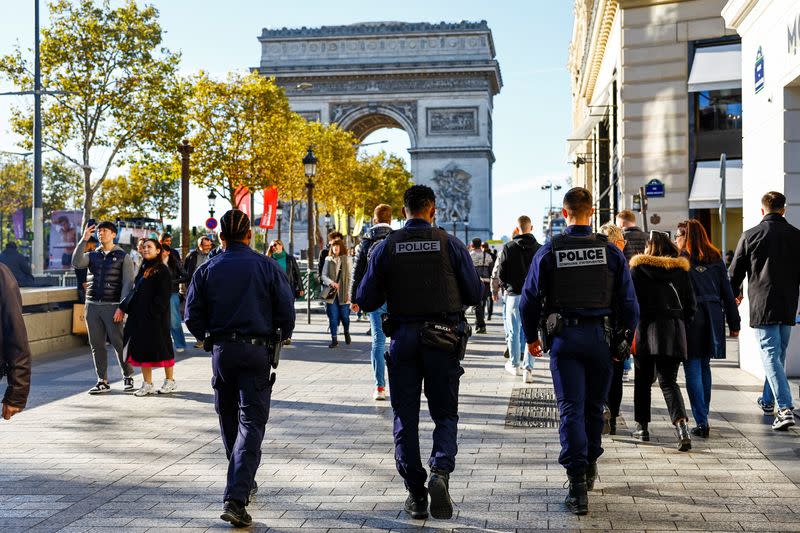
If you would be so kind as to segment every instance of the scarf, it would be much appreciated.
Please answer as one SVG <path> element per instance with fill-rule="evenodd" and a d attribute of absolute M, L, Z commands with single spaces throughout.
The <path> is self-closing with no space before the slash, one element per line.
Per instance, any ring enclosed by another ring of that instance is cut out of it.
<path fill-rule="evenodd" d="M 273 253 L 272 258 L 277 261 L 280 267 L 286 272 L 287 270 L 287 254 L 284 249 L 281 253 Z"/>

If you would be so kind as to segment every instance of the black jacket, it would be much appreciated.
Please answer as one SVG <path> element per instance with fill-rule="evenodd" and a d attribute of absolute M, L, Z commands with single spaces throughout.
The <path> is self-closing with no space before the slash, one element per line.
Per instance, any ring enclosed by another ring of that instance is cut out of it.
<path fill-rule="evenodd" d="M 286 274 L 290 285 L 294 292 L 295 298 L 299 297 L 299 292 L 304 290 L 301 274 L 296 258 L 287 252 L 286 257 Z"/>
<path fill-rule="evenodd" d="M 356 249 L 353 265 L 353 269 L 350 300 L 354 302 L 357 289 L 367 270 L 370 249 L 378 242 L 386 238 L 392 231 L 391 227 L 387 225 L 377 225 L 370 228 Z"/>
<path fill-rule="evenodd" d="M 745 277 L 748 279 L 748 294 L 750 310 L 750 325 L 754 327 L 773 324 L 795 325 L 800 282 L 800 230 L 789 224 L 783 216 L 775 213 L 765 215 L 760 224 L 744 232 L 738 243 L 730 269 L 731 282 L 735 293 L 739 294 Z"/>
<path fill-rule="evenodd" d="M 30 386 L 31 362 L 31 354 L 25 325 L 22 314 L 22 302 L 20 292 L 16 281 L 10 270 L 4 265 L 0 265 L 0 363 L 6 368 L 8 385 L 2 402 L 14 407 L 24 408 L 27 402 Z"/>
<path fill-rule="evenodd" d="M 515 236 L 512 241 L 505 244 L 497 258 L 498 277 L 503 288 L 508 293 L 514 295 L 522 294 L 524 283 L 534 256 L 541 246 L 532 234 L 528 233 Z"/>
<path fill-rule="evenodd" d="M 4 251 L 0 254 L 0 262 L 6 265 L 9 269 L 11 273 L 16 280 L 19 287 L 35 286 L 34 278 L 32 274 L 30 261 L 15 248 L 11 247 L 6 247 Z"/>
<path fill-rule="evenodd" d="M 203 254 L 197 247 L 188 253 L 183 263 L 183 268 L 189 280 L 190 280 L 198 266 L 198 260 Z M 210 257 L 207 257 L 206 260 L 207 261 Z"/>
<path fill-rule="evenodd" d="M 708 263 L 701 263 L 690 260 L 691 266 L 690 275 L 697 305 L 697 310 L 691 323 L 687 325 L 688 358 L 711 358 L 724 359 L 726 355 L 725 324 L 726 319 L 731 331 L 739 331 L 741 324 L 739 313 L 724 263 L 720 260 Z"/>
<path fill-rule="evenodd" d="M 685 360 L 687 356 L 687 338 L 686 327 L 693 319 L 696 308 L 696 302 L 689 275 L 690 265 L 688 259 L 681 257 L 676 258 L 645 255 L 635 255 L 631 262 L 631 275 L 640 309 L 640 318 L 636 333 L 636 356 L 658 356 L 673 357 Z"/>
<path fill-rule="evenodd" d="M 633 256 L 644 253 L 647 243 L 649 239 L 648 234 L 643 231 L 637 226 L 628 227 L 623 229 L 623 236 L 626 244 L 623 252 L 627 260 L 630 261 Z"/>
<path fill-rule="evenodd" d="M 184 270 L 179 253 L 176 249 L 170 247 L 168 261 L 166 265 L 168 268 L 172 279 L 171 286 L 171 293 L 178 293 L 180 288 L 180 283 L 187 283 L 191 281 L 191 279 Z"/>
<path fill-rule="evenodd" d="M 124 328 L 124 343 L 131 358 L 140 363 L 156 363 L 174 359 L 173 345 L 170 334 L 170 304 L 171 276 L 168 268 L 158 258 L 151 262 L 145 261 L 137 275 L 134 293 L 126 310 L 128 316 Z M 148 266 L 155 266 L 155 273 L 147 278 L 142 277 Z"/>

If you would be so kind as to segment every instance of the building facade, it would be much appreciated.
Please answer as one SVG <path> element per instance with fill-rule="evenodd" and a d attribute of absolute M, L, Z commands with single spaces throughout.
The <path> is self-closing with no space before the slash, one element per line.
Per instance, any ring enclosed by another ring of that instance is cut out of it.
<path fill-rule="evenodd" d="M 743 131 L 744 172 L 743 177 L 744 203 L 744 226 L 749 228 L 761 221 L 760 197 L 772 189 L 787 195 L 787 218 L 794 226 L 800 226 L 800 3 L 796 0 L 730 0 L 721 10 L 728 27 L 740 33 L 742 42 L 743 102 L 746 109 Z M 755 375 L 764 375 L 756 341 L 747 323 L 747 302 L 742 303 L 743 329 L 740 339 L 741 366 Z M 787 372 L 792 376 L 800 376 L 800 337 L 795 332 L 787 356 Z"/>
<path fill-rule="evenodd" d="M 598 225 L 612 219 L 618 210 L 634 208 L 634 198 L 643 186 L 649 190 L 646 221 L 640 216 L 640 227 L 673 232 L 678 222 L 690 216 L 700 219 L 718 245 L 723 241 L 718 210 L 720 203 L 720 154 L 727 154 L 727 249 L 732 247 L 741 232 L 741 124 L 742 116 L 740 58 L 739 35 L 726 27 L 720 13 L 726 0 L 576 0 L 574 25 L 569 57 L 573 105 L 572 116 L 573 130 L 569 143 L 569 159 L 574 165 L 573 182 L 591 189 L 595 196 Z"/>

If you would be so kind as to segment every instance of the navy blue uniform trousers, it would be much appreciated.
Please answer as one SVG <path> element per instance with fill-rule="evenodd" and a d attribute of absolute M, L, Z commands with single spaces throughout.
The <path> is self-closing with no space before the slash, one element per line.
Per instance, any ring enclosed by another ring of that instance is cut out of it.
<path fill-rule="evenodd" d="M 214 345 L 212 357 L 213 378 L 212 383 L 215 393 L 215 408 L 218 415 L 223 443 L 229 462 L 224 500 L 234 500 L 244 503 L 248 503 L 249 495 L 261 458 L 261 448 L 269 413 L 274 374 L 270 377 L 269 358 L 266 347 L 240 343 L 222 343 Z"/>
<path fill-rule="evenodd" d="M 434 349 L 421 344 L 419 338 L 419 326 L 399 323 L 391 341 L 390 348 L 386 358 L 389 378 L 391 404 L 394 412 L 394 430 L 395 456 L 398 473 L 404 478 L 406 489 L 417 492 L 423 489 L 427 474 L 421 462 L 418 427 L 421 397 L 423 389 L 428 402 L 429 413 L 435 425 L 433 436 L 433 446 L 428 465 L 432 468 L 449 473 L 454 470 L 457 450 L 458 398 L 460 376 L 464 373 L 456 354 Z"/>
<path fill-rule="evenodd" d="M 561 334 L 553 338 L 550 354 L 550 365 L 554 388 L 560 412 L 560 440 L 562 448 L 558 462 L 566 468 L 569 475 L 579 475 L 585 472 L 587 464 L 596 462 L 603 452 L 601 444 L 603 424 L 603 407 L 609 391 L 612 373 L 612 361 L 602 325 L 587 324 L 575 326 L 565 326 Z"/>

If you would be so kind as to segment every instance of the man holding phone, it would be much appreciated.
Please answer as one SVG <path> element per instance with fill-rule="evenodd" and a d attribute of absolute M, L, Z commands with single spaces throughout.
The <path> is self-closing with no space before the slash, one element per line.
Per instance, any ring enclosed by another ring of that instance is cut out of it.
<path fill-rule="evenodd" d="M 122 323 L 125 313 L 119 308 L 119 304 L 132 289 L 135 275 L 132 259 L 122 248 L 114 243 L 117 233 L 117 228 L 112 222 L 105 221 L 96 226 L 93 219 L 90 219 L 81 240 L 76 247 L 72 261 L 74 268 L 88 268 L 85 313 L 90 346 L 98 378 L 98 383 L 87 392 L 92 395 L 110 392 L 111 388 L 108 383 L 108 356 L 105 345 L 107 338 L 114 349 L 123 374 L 125 391 L 133 391 L 133 367 L 124 361 L 123 348 L 123 330 Z M 100 245 L 96 250 L 86 253 L 86 244 L 96 230 Z"/>

